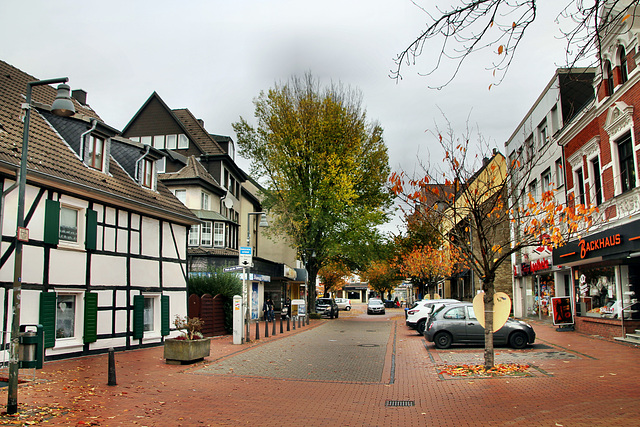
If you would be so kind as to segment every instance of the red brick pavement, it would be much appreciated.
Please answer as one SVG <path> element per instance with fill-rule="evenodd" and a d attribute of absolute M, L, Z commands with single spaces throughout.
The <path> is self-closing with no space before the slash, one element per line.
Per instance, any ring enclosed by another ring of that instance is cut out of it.
<path fill-rule="evenodd" d="M 564 351 L 578 358 L 534 358 L 533 377 L 471 378 L 450 378 L 439 375 L 436 365 L 450 355 L 460 358 L 480 349 L 436 350 L 414 331 L 407 329 L 399 311 L 389 310 L 385 317 L 361 315 L 356 311 L 340 318 L 351 317 L 353 321 L 386 319 L 397 323 L 388 345 L 383 381 L 377 384 L 284 380 L 269 378 L 194 374 L 203 364 L 186 367 L 164 364 L 161 347 L 116 353 L 118 386 L 107 386 L 107 355 L 45 363 L 45 368 L 37 373 L 37 382 L 20 386 L 19 401 L 24 411 L 39 407 L 54 407 L 47 425 L 156 426 L 306 425 L 311 426 L 480 426 L 509 425 L 532 426 L 640 426 L 640 348 L 570 332 L 557 332 L 550 324 L 534 323 L 538 340 L 552 351 Z M 303 333 L 329 320 L 312 320 L 311 326 L 261 340 L 256 344 L 234 347 L 229 336 L 212 340 L 211 355 L 204 363 L 213 363 L 217 360 L 244 351 L 251 345 L 263 345 L 295 333 Z M 414 401 L 415 407 L 385 407 L 387 400 Z M 507 349 L 497 349 L 496 354 L 511 352 L 525 354 L 544 350 L 526 350 L 517 352 Z M 0 395 L 6 403 L 6 388 Z M 8 417 L 0 417 L 0 423 L 9 421 Z"/>

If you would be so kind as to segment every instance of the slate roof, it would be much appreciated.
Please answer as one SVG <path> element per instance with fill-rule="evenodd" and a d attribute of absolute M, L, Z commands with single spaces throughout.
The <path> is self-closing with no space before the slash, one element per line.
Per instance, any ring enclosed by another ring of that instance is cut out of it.
<path fill-rule="evenodd" d="M 32 108 L 30 122 L 28 169 L 27 179 L 37 185 L 46 185 L 77 196 L 163 218 L 183 224 L 194 224 L 200 221 L 160 182 L 156 191 L 149 190 L 137 184 L 113 157 L 109 158 L 108 174 L 90 168 L 83 163 L 76 152 L 79 146 L 78 130 L 88 131 L 91 127 L 90 118 L 101 119 L 91 108 L 74 101 L 77 113 L 72 117 L 59 120 L 52 119 L 48 111 L 57 93 L 54 87 L 46 85 L 33 87 L 32 102 L 39 108 Z M 19 165 L 21 156 L 23 127 L 21 105 L 25 102 L 26 84 L 37 79 L 0 60 L 0 121 L 5 129 L 0 135 L 0 172 L 14 178 Z M 103 124 L 105 130 L 113 129 Z M 51 123 L 44 117 L 49 116 Z M 112 140 L 112 145 L 118 144 Z"/>

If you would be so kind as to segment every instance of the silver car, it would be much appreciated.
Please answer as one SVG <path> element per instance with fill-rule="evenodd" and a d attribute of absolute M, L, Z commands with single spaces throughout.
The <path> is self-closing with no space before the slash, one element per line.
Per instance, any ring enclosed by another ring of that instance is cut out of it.
<path fill-rule="evenodd" d="M 385 314 L 385 307 L 383 302 L 379 299 L 370 299 L 367 305 L 367 314 Z"/>
<path fill-rule="evenodd" d="M 480 324 L 475 315 L 472 303 L 467 302 L 442 306 L 437 312 L 433 313 L 428 322 L 424 334 L 427 341 L 434 343 L 437 348 L 442 349 L 448 348 L 455 343 L 484 344 L 484 327 Z M 494 332 L 494 345 L 509 345 L 514 348 L 521 349 L 535 342 L 535 333 L 532 327 L 527 323 L 509 318 L 501 329 Z"/>
<path fill-rule="evenodd" d="M 337 304 L 339 309 L 342 310 L 350 311 L 351 309 L 351 303 L 349 299 L 345 298 L 335 298 L 336 304 Z"/>

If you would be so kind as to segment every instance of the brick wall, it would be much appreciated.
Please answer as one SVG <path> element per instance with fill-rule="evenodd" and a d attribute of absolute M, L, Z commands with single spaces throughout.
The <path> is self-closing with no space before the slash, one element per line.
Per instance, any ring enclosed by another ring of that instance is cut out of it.
<path fill-rule="evenodd" d="M 578 332 L 590 335 L 597 335 L 609 339 L 622 336 L 622 328 L 621 321 L 616 319 L 610 319 L 590 317 L 575 317 L 575 330 Z M 625 320 L 624 324 L 625 328 L 625 333 L 633 333 L 636 329 L 640 329 L 640 321 L 636 320 Z"/>

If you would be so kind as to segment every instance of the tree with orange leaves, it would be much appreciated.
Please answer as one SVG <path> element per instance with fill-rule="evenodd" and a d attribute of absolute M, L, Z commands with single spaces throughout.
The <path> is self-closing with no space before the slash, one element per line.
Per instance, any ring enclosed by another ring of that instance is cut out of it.
<path fill-rule="evenodd" d="M 386 293 L 387 295 L 401 282 L 403 278 L 399 273 L 398 269 L 391 263 L 385 260 L 378 260 L 370 263 L 367 269 L 360 273 L 362 279 L 366 281 L 369 285 L 369 287 L 384 297 Z"/>
<path fill-rule="evenodd" d="M 413 250 L 400 256 L 396 263 L 399 270 L 404 276 L 410 279 L 413 284 L 421 288 L 433 298 L 437 290 L 437 285 L 447 277 L 458 271 L 464 267 L 464 259 L 460 254 L 456 247 L 443 248 L 428 246 L 416 246 Z"/>
<path fill-rule="evenodd" d="M 391 174 L 392 191 L 409 206 L 421 205 L 421 209 L 415 210 L 437 225 L 436 229 L 444 242 L 456 249 L 468 267 L 481 282 L 481 288 L 484 292 L 485 314 L 485 325 L 493 325 L 493 302 L 497 273 L 500 268 L 510 268 L 511 256 L 526 247 L 545 245 L 556 247 L 588 230 L 593 223 L 598 211 L 595 207 L 578 206 L 573 203 L 561 204 L 555 196 L 556 189 L 552 188 L 540 195 L 528 194 L 524 190 L 532 179 L 531 171 L 542 156 L 517 157 L 508 165 L 504 156 L 495 150 L 488 156 L 470 154 L 469 150 L 472 137 L 470 130 L 461 138 L 457 137 L 448 122 L 447 133 L 434 132 L 445 154 L 442 167 L 423 166 L 424 175 L 409 178 L 404 172 Z M 485 330 L 485 367 L 490 368 L 494 365 L 493 332 L 488 326 Z M 487 153 L 489 147 L 479 135 L 477 143 L 470 148 Z M 511 232 L 512 228 L 523 232 Z"/>
<path fill-rule="evenodd" d="M 335 292 L 342 289 L 346 282 L 346 278 L 352 273 L 342 260 L 331 260 L 320 268 L 318 274 L 320 277 L 321 282 L 324 286 L 325 297 L 330 292 Z"/>

